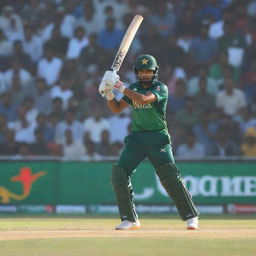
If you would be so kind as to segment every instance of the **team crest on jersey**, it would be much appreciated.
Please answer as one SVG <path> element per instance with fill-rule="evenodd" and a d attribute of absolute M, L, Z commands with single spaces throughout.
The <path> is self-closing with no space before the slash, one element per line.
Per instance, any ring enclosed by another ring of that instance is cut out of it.
<path fill-rule="evenodd" d="M 157 86 L 155 90 L 158 91 L 160 91 L 160 86 Z"/>

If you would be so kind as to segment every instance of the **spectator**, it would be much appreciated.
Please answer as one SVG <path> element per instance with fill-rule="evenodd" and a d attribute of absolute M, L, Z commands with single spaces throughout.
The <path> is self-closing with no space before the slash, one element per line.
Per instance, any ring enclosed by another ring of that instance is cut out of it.
<path fill-rule="evenodd" d="M 84 157 L 85 157 L 85 149 L 84 145 L 80 142 L 78 141 L 74 141 L 72 131 L 69 129 L 67 129 L 64 134 L 65 134 L 65 141 L 63 144 L 63 156 L 68 159 L 80 159 Z"/>
<path fill-rule="evenodd" d="M 1 95 L 0 106 L 0 114 L 1 114 L 5 115 L 8 121 L 12 121 L 16 120 L 17 116 L 17 104 L 13 102 L 12 97 L 12 96 L 11 92 L 6 92 Z"/>
<path fill-rule="evenodd" d="M 232 141 L 228 139 L 228 130 L 227 130 L 224 128 L 219 128 L 216 135 L 216 141 L 213 142 L 209 148 L 209 152 L 207 153 L 211 156 L 214 156 L 223 157 L 239 155 L 239 151 L 237 147 Z"/>
<path fill-rule="evenodd" d="M 63 62 L 60 58 L 56 57 L 55 56 L 53 50 L 46 45 L 45 44 L 44 54 L 44 58 L 41 59 L 38 63 L 37 76 L 41 77 L 45 79 L 47 84 L 49 87 L 54 85 L 59 79 L 59 75 L 61 71 L 62 65 L 63 67 Z"/>
<path fill-rule="evenodd" d="M 67 56 L 68 59 L 79 59 L 82 49 L 86 47 L 88 44 L 89 43 L 88 38 L 86 35 L 86 31 L 81 27 L 77 27 L 75 30 L 74 35 L 70 40 L 68 45 Z"/>
<path fill-rule="evenodd" d="M 176 155 L 177 157 L 181 157 L 187 159 L 200 159 L 204 157 L 205 155 L 205 150 L 203 145 L 197 142 L 195 135 L 191 132 L 187 132 L 186 136 L 186 140 L 185 143 L 178 146 Z"/>
<path fill-rule="evenodd" d="M 53 86 L 50 92 L 51 96 L 52 99 L 57 98 L 61 98 L 62 100 L 62 105 L 64 110 L 66 109 L 68 104 L 68 100 L 73 96 L 73 92 L 71 89 L 72 80 L 68 79 L 61 79 L 60 84 L 61 85 L 57 85 Z"/>
<path fill-rule="evenodd" d="M 48 40 L 47 40 L 45 44 L 50 48 L 51 48 L 56 55 L 56 57 L 61 58 L 65 57 L 67 52 L 69 40 L 69 38 L 62 36 L 61 32 L 59 27 L 54 27 L 51 34 L 51 38 Z"/>
<path fill-rule="evenodd" d="M 110 142 L 110 134 L 108 130 L 103 130 L 101 134 L 101 138 L 100 143 L 97 143 L 96 148 L 97 153 L 101 156 L 107 157 L 112 156 L 112 144 Z"/>
<path fill-rule="evenodd" d="M 41 113 L 48 115 L 51 112 L 52 108 L 52 99 L 50 93 L 50 92 L 47 88 L 46 82 L 44 78 L 42 78 L 38 77 L 36 80 L 36 85 L 34 91 L 31 95 L 33 96 L 35 103 L 35 108 L 39 111 L 37 112 Z"/>
<path fill-rule="evenodd" d="M 118 48 L 120 44 L 123 37 L 123 31 L 120 30 L 116 28 L 116 22 L 115 18 L 108 18 L 105 23 L 105 28 L 99 32 L 99 34 L 98 43 L 100 47 L 108 51 L 112 51 Z"/>
<path fill-rule="evenodd" d="M 61 29 L 60 29 L 61 23 L 61 19 L 59 15 L 56 15 L 53 19 L 45 20 L 41 20 L 40 23 L 41 23 L 40 26 L 39 35 L 42 40 L 43 44 L 44 43 L 52 39 L 53 34 L 53 30 L 56 28 L 60 30 L 61 35 L 61 36 L 65 37 L 67 37 L 63 35 Z"/>
<path fill-rule="evenodd" d="M 197 141 L 203 145 L 207 153 L 209 147 L 214 140 L 217 132 L 218 126 L 219 125 L 215 122 L 212 122 L 211 119 L 211 114 L 209 111 L 205 111 L 201 116 L 200 122 L 193 127 L 193 132 L 197 139 Z"/>
<path fill-rule="evenodd" d="M 175 67 L 171 65 L 168 65 L 164 70 L 164 75 L 166 72 L 166 77 L 168 89 L 169 94 L 173 95 L 175 93 L 176 87 L 177 85 L 178 87 L 178 83 L 187 81 L 186 80 L 186 75 L 185 70 L 181 67 Z M 179 81 L 182 80 L 184 81 Z"/>
<path fill-rule="evenodd" d="M 197 34 L 198 30 L 198 29 L 200 26 L 198 19 L 196 18 L 196 14 L 189 8 L 185 8 L 183 12 L 183 15 L 180 16 L 177 22 L 177 26 L 176 29 L 178 37 L 188 41 Z"/>
<path fill-rule="evenodd" d="M 239 144 L 241 141 L 241 136 L 239 128 L 239 124 L 235 119 L 235 118 L 222 112 L 219 117 L 218 120 L 218 124 L 219 128 L 222 128 L 227 130 L 228 132 L 228 139 L 232 140 L 234 143 Z"/>
<path fill-rule="evenodd" d="M 78 25 L 84 28 L 85 32 L 86 30 L 88 34 L 94 33 L 97 33 L 103 28 L 100 22 L 98 21 L 95 10 L 94 3 L 93 1 L 85 1 L 83 7 L 84 5 L 83 12 L 83 16 L 78 19 Z"/>
<path fill-rule="evenodd" d="M 35 140 L 34 133 L 34 128 L 31 123 L 30 124 L 26 118 L 26 112 L 24 108 L 20 108 L 18 112 L 18 118 L 15 122 L 9 123 L 9 128 L 14 129 L 15 133 L 15 141 L 22 143 L 32 144 Z"/>
<path fill-rule="evenodd" d="M 0 28 L 0 56 L 1 62 L 4 60 L 8 60 L 6 59 L 12 54 L 13 50 L 12 44 L 11 41 L 8 40 L 5 35 L 3 31 L 4 30 Z M 1 66 L 4 64 L 4 63 L 1 63 Z"/>
<path fill-rule="evenodd" d="M 188 81 L 187 83 L 187 87 L 188 95 L 193 96 L 196 94 L 198 94 L 200 89 L 200 82 L 203 83 L 204 81 L 205 85 L 207 94 L 210 94 L 214 96 L 218 93 L 219 89 L 219 86 L 217 81 L 208 76 L 207 72 L 208 72 L 207 68 L 204 66 L 200 66 L 199 68 L 198 66 L 198 71 L 196 75 L 191 77 Z"/>
<path fill-rule="evenodd" d="M 168 98 L 168 106 L 171 113 L 175 115 L 177 112 L 183 110 L 185 107 L 187 91 L 186 90 L 186 86 L 184 81 L 180 79 L 181 80 L 178 80 L 176 84 L 176 88 L 174 94 L 170 94 Z"/>
<path fill-rule="evenodd" d="M 254 114 L 253 113 L 250 109 L 246 108 L 243 108 L 239 113 L 238 115 L 234 117 L 234 121 L 237 121 L 239 124 L 239 130 L 241 135 L 244 136 L 245 132 L 250 128 L 256 128 L 256 117 L 252 115 Z"/>
<path fill-rule="evenodd" d="M 77 24 L 75 17 L 72 14 L 68 13 L 64 6 L 59 6 L 56 11 L 58 18 L 60 21 L 60 29 L 62 36 L 70 38 L 73 36 L 74 31 Z"/>
<path fill-rule="evenodd" d="M 121 21 L 126 14 L 130 12 L 130 9 L 128 5 L 128 2 L 124 0 L 114 0 L 112 4 L 113 9 L 114 11 L 114 15 L 119 23 L 120 21 L 121 23 Z M 136 11 L 135 13 L 137 13 Z"/>
<path fill-rule="evenodd" d="M 213 16 L 215 19 L 216 20 L 220 20 L 221 18 L 221 1 L 219 0 L 208 0 L 207 2 L 206 0 L 201 9 L 201 13 L 202 19 L 204 19 L 209 16 Z"/>
<path fill-rule="evenodd" d="M 1 155 L 17 155 L 19 151 L 20 147 L 20 143 L 18 143 L 15 139 L 15 134 L 14 130 L 10 129 L 7 129 L 5 133 L 5 142 L 1 145 L 0 152 Z"/>
<path fill-rule="evenodd" d="M 94 143 L 99 143 L 101 139 L 101 133 L 105 130 L 110 131 L 110 124 L 108 120 L 102 116 L 102 109 L 99 107 L 101 106 L 96 105 L 94 109 L 94 115 L 91 117 L 86 118 L 83 123 L 84 130 L 85 136 L 85 140 L 89 140 L 93 142 Z"/>
<path fill-rule="evenodd" d="M 245 46 L 246 48 L 246 43 L 244 35 L 235 31 L 233 24 L 230 23 L 232 22 L 226 22 L 224 25 L 224 35 L 218 38 L 218 47 L 219 51 L 224 51 L 228 52 L 228 63 L 233 66 L 238 67 L 240 67 L 243 61 L 244 52 Z"/>
<path fill-rule="evenodd" d="M 5 6 L 2 11 L 2 15 L 0 17 L 0 27 L 4 32 L 8 39 L 8 40 L 13 41 L 19 39 L 17 40 L 22 40 L 23 38 L 23 26 L 21 18 L 16 14 L 14 12 L 13 8 L 10 6 Z"/>
<path fill-rule="evenodd" d="M 58 98 L 53 98 L 52 103 L 52 111 L 50 115 L 54 115 L 57 119 L 58 121 L 63 120 L 64 117 L 63 102 L 61 98 L 57 97 Z"/>
<path fill-rule="evenodd" d="M 110 141 L 111 143 L 118 142 L 123 142 L 123 138 L 128 135 L 129 126 L 131 122 L 131 119 L 127 116 L 125 112 L 122 112 L 118 115 L 114 115 L 109 118 L 108 119 L 109 124 L 111 125 L 111 129 L 106 131 L 110 132 L 109 133 Z"/>
<path fill-rule="evenodd" d="M 65 132 L 68 128 L 69 129 L 71 130 L 73 135 L 74 141 L 82 141 L 83 137 L 83 128 L 82 123 L 75 119 L 75 114 L 71 111 L 66 111 L 65 115 L 65 119 L 58 124 L 56 130 L 55 138 L 55 142 L 63 144 L 65 141 Z"/>
<path fill-rule="evenodd" d="M 29 55 L 32 61 L 35 63 L 42 57 L 43 53 L 43 46 L 41 38 L 34 34 L 33 31 L 32 27 L 30 25 L 26 25 L 25 27 L 24 34 L 24 38 L 22 42 L 23 48 L 25 53 Z"/>
<path fill-rule="evenodd" d="M 172 10 L 168 9 L 168 7 L 167 2 L 163 1 L 160 1 L 156 6 L 156 7 L 152 13 L 153 14 L 148 17 L 148 21 L 150 25 L 155 27 L 159 32 L 161 36 L 161 37 L 166 38 L 174 33 L 174 32 L 176 28 L 176 15 Z"/>
<path fill-rule="evenodd" d="M 187 97 L 186 102 L 185 109 L 177 112 L 175 117 L 177 124 L 178 127 L 184 130 L 188 130 L 192 128 L 196 123 L 198 123 L 200 116 L 200 110 L 196 109 L 194 99 L 191 97 Z"/>
<path fill-rule="evenodd" d="M 248 157 L 256 157 L 256 129 L 252 128 L 250 128 L 246 130 L 244 141 L 242 145 L 241 144 L 241 149 L 243 156 Z"/>
<path fill-rule="evenodd" d="M 244 92 L 246 96 L 247 101 L 249 104 L 253 103 L 253 101 L 256 96 L 256 60 L 252 62 L 252 63 L 249 67 L 249 69 L 245 74 L 242 79 L 243 88 L 242 89 Z"/>
<path fill-rule="evenodd" d="M 219 92 L 218 93 L 216 99 L 216 107 L 221 108 L 224 112 L 225 113 L 231 116 L 232 116 L 236 115 L 239 111 L 247 105 L 244 93 L 240 90 L 234 87 L 234 83 L 230 77 L 226 77 L 225 82 L 225 89 Z"/>
<path fill-rule="evenodd" d="M 36 130 L 37 130 L 41 133 L 40 136 L 42 135 L 44 137 L 44 141 L 48 142 L 52 142 L 54 141 L 55 131 L 54 127 L 52 127 L 47 123 L 47 119 L 46 115 L 42 114 L 38 114 L 36 118 Z"/>
<path fill-rule="evenodd" d="M 216 59 L 210 66 L 208 70 L 209 77 L 214 80 L 218 87 L 220 89 L 224 82 L 224 78 L 227 74 L 231 77 L 234 82 L 238 82 L 240 78 L 240 69 L 229 65 L 228 60 L 228 56 L 226 52 L 220 52 L 216 57 Z M 217 93 L 216 91 L 215 94 Z"/>
<path fill-rule="evenodd" d="M 49 155 L 49 149 L 47 145 L 47 143 L 44 136 L 42 131 L 38 128 L 36 128 L 34 132 L 35 138 L 35 142 L 30 145 L 31 152 L 35 155 L 38 155 L 45 156 Z"/>
<path fill-rule="evenodd" d="M 95 161 L 102 160 L 102 158 L 96 151 L 94 142 L 85 139 L 84 141 L 84 145 L 86 149 L 86 151 L 84 159 L 88 161 Z"/>
<path fill-rule="evenodd" d="M 26 113 L 26 118 L 29 123 L 33 126 L 35 126 L 36 120 L 37 114 L 38 116 L 38 111 L 34 106 L 34 99 L 32 97 L 28 96 L 23 100 L 22 104 L 22 108 L 23 107 Z"/>
<path fill-rule="evenodd" d="M 102 68 L 105 66 L 106 62 L 106 54 L 104 50 L 97 44 L 98 37 L 96 33 L 93 33 L 89 35 L 89 43 L 86 47 L 82 49 L 80 57 L 80 62 L 84 67 L 88 67 L 90 65 L 95 65 L 95 63 L 98 67 Z"/>
<path fill-rule="evenodd" d="M 32 63 L 31 58 L 28 54 L 23 51 L 23 45 L 21 41 L 19 40 L 15 40 L 13 43 L 13 52 L 11 56 L 11 60 L 15 60 L 15 59 L 19 61 L 19 63 L 21 63 L 25 70 L 29 70 L 33 75 L 35 72 L 34 64 Z"/>
<path fill-rule="evenodd" d="M 208 33 L 209 37 L 213 39 L 217 39 L 222 36 L 224 35 L 224 30 L 223 28 L 225 23 L 230 22 L 231 20 L 232 14 L 230 9 L 229 8 L 226 8 L 222 9 L 222 19 L 214 20 L 216 21 L 211 24 L 210 25 Z"/>
<path fill-rule="evenodd" d="M 24 89 L 24 88 L 29 87 L 32 82 L 32 77 L 29 71 L 26 70 L 22 68 L 20 61 L 18 59 L 14 59 L 12 62 L 12 64 L 11 68 L 7 70 L 4 74 L 4 80 L 8 90 L 12 90 L 13 88 L 13 86 L 19 86 Z"/>
<path fill-rule="evenodd" d="M 203 65 L 201 64 L 206 65 L 212 62 L 217 53 L 217 45 L 215 40 L 208 37 L 208 26 L 206 25 L 202 25 L 200 29 L 200 33 L 199 36 L 192 39 L 190 47 L 190 52 L 195 63 L 196 64 Z"/>
<path fill-rule="evenodd" d="M 197 108 L 203 110 L 201 111 L 213 109 L 215 104 L 215 100 L 214 96 L 207 91 L 207 80 L 201 78 L 199 82 L 199 89 L 198 93 L 195 94 L 194 97 L 196 104 L 196 106 Z"/>
<path fill-rule="evenodd" d="M 174 66 L 180 66 L 183 62 L 185 58 L 185 54 L 184 50 L 181 46 L 177 45 L 177 38 L 175 35 L 171 35 L 167 40 L 163 42 L 163 46 L 159 56 L 162 61 L 164 65 L 168 65 L 170 63 L 170 59 Z"/>

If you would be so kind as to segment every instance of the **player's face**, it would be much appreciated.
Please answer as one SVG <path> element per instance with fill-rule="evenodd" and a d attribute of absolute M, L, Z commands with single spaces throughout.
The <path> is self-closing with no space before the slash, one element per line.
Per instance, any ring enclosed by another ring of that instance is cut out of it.
<path fill-rule="evenodd" d="M 144 81 L 151 81 L 154 74 L 154 71 L 150 70 L 138 70 L 138 76 L 139 80 Z"/>

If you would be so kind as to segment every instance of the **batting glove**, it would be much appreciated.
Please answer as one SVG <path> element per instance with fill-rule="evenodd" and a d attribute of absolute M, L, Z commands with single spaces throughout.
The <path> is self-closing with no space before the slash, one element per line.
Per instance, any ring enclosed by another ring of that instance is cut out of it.
<path fill-rule="evenodd" d="M 111 91 L 112 91 L 115 85 L 119 80 L 119 75 L 117 75 L 115 71 L 106 71 L 102 79 L 101 83 L 99 87 L 99 93 L 103 96 L 104 96 Z"/>

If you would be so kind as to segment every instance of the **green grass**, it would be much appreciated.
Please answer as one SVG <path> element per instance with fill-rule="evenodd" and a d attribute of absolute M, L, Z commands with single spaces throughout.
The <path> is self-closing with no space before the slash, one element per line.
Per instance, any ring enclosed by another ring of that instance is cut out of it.
<path fill-rule="evenodd" d="M 187 231 L 183 222 L 179 220 L 178 216 L 169 216 L 163 215 L 151 216 L 142 216 L 141 221 L 143 228 L 137 231 L 116 231 L 112 229 L 118 222 L 118 217 L 94 216 L 85 217 L 77 216 L 10 216 L 2 215 L 0 219 L 0 256 L 81 256 L 171 256 L 256 256 L 256 217 L 252 215 L 236 216 L 232 215 L 216 216 L 203 216 L 200 220 L 200 231 Z"/>

